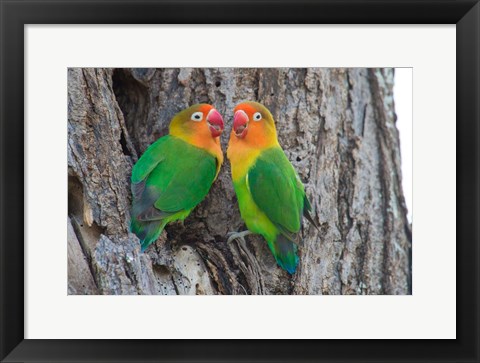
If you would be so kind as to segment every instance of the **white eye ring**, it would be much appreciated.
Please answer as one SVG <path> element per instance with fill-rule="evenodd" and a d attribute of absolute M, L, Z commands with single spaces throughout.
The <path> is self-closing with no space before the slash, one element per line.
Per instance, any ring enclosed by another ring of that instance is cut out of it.
<path fill-rule="evenodd" d="M 256 112 L 253 116 L 253 120 L 256 121 L 260 121 L 262 118 L 262 116 L 260 112 Z"/>
<path fill-rule="evenodd" d="M 196 112 L 192 114 L 191 119 L 192 121 L 199 122 L 203 119 L 203 112 Z"/>

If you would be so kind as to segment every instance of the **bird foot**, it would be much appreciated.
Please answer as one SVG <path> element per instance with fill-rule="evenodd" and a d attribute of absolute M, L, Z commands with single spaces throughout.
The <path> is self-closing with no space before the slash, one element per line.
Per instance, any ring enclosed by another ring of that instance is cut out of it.
<path fill-rule="evenodd" d="M 244 230 L 246 231 L 238 232 L 231 232 L 227 234 L 228 240 L 227 239 L 227 244 L 231 242 L 235 239 L 239 239 L 243 240 L 244 243 L 245 241 L 244 237 L 248 235 L 252 234 L 252 232 L 248 230 Z"/>

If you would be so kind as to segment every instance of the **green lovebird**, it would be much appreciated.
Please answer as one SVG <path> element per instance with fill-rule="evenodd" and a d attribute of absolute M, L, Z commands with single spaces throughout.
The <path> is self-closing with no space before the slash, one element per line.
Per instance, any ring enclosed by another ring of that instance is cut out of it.
<path fill-rule="evenodd" d="M 178 220 L 184 220 L 197 205 L 205 198 L 218 174 L 223 161 L 223 154 L 220 144 L 219 138 L 224 128 L 224 123 L 221 115 L 213 106 L 206 104 L 197 104 L 176 114 L 170 123 L 169 134 L 159 139 L 147 149 L 132 169 L 131 186 L 133 201 L 130 229 L 140 239 L 142 252 L 157 239 L 167 223 Z"/>
<path fill-rule="evenodd" d="M 291 274 L 295 273 L 299 260 L 297 252 L 298 235 L 301 229 L 302 215 L 316 226 L 310 214 L 311 206 L 306 196 L 304 187 L 296 172 L 279 144 L 273 117 L 267 108 L 257 102 L 245 102 L 236 106 L 234 110 L 234 121 L 228 147 L 227 156 L 230 161 L 234 187 L 237 197 L 242 218 L 246 224 L 248 231 L 234 234 L 228 239 L 241 238 L 250 233 L 262 234 L 279 266 Z"/>

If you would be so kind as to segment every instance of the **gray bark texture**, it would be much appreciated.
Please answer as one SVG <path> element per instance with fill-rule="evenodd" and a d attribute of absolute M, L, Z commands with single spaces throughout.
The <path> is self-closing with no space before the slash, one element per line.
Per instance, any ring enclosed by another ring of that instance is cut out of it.
<path fill-rule="evenodd" d="M 406 208 L 401 185 L 400 149 L 393 97 L 394 70 L 357 68 L 261 69 L 248 68 L 190 69 L 100 69 L 70 68 L 68 72 L 68 180 L 69 184 L 68 235 L 68 294 L 411 294 L 411 229 L 406 216 Z M 246 100 L 262 102 L 275 117 L 280 143 L 305 185 L 319 230 L 304 220 L 297 272 L 292 276 L 279 268 L 261 236 L 248 236 L 245 243 L 238 240 L 226 244 L 228 232 L 244 230 L 230 176 L 230 166 L 227 159 L 209 193 L 185 221 L 169 224 L 157 242 L 141 254 L 138 238 L 128 231 L 131 204 L 130 179 L 132 166 L 151 143 L 168 132 L 169 122 L 177 112 L 196 103 L 211 103 L 224 117 L 226 128 L 220 140 L 225 153 L 232 124 L 234 105 Z"/>

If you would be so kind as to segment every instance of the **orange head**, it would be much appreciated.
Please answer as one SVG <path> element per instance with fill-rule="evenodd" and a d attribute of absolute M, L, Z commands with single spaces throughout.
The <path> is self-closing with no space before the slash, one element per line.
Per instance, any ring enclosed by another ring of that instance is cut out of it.
<path fill-rule="evenodd" d="M 256 102 L 245 102 L 236 106 L 234 110 L 234 118 L 233 127 L 230 139 L 231 142 L 235 142 L 248 144 L 252 146 L 265 147 L 272 146 L 277 143 L 277 135 L 273 117 L 269 110 L 261 104 Z"/>
<path fill-rule="evenodd" d="M 205 140 L 208 138 L 216 138 L 220 136 L 224 128 L 224 123 L 221 115 L 212 105 L 206 104 L 196 104 L 182 111 L 175 115 L 170 124 L 170 134 L 179 137 L 188 141 L 195 139 L 198 140 Z"/>

